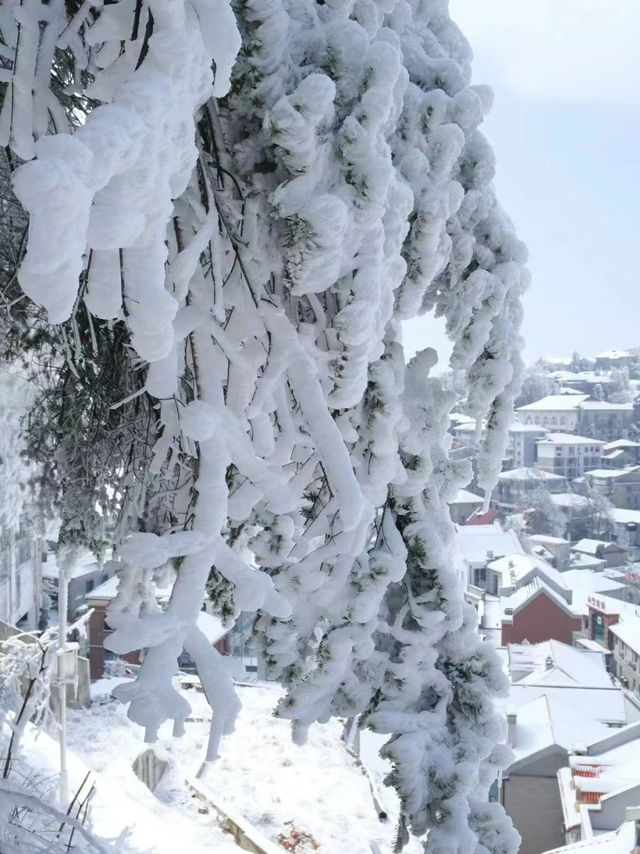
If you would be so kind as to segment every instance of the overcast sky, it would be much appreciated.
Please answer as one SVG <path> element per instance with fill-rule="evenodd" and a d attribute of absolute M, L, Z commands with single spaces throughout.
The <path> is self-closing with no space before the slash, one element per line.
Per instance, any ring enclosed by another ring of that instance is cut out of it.
<path fill-rule="evenodd" d="M 529 249 L 533 284 L 525 300 L 526 356 L 530 361 L 543 354 L 567 355 L 576 349 L 589 356 L 606 349 L 640 346 L 640 4 L 640 0 L 450 0 L 451 15 L 474 47 L 474 82 L 490 83 L 495 93 L 494 108 L 482 127 L 497 155 L 497 185 L 499 197 Z M 421 319 L 408 325 L 406 339 L 409 349 L 443 342 L 442 332 Z"/>

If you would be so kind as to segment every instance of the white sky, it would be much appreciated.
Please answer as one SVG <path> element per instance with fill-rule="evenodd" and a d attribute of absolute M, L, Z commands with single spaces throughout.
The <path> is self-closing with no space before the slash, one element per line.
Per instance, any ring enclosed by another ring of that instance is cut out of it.
<path fill-rule="evenodd" d="M 566 354 L 576 349 L 588 356 L 605 349 L 640 345 L 640 292 L 635 255 L 640 247 L 640 0 L 450 0 L 451 14 L 474 47 L 474 81 L 490 84 L 495 91 L 495 105 L 483 128 L 497 155 L 496 183 L 501 201 L 529 248 L 533 285 L 525 300 L 526 357 L 532 360 L 543 354 Z M 441 324 L 421 318 L 407 325 L 405 338 L 409 350 L 432 344 L 448 358 Z"/>

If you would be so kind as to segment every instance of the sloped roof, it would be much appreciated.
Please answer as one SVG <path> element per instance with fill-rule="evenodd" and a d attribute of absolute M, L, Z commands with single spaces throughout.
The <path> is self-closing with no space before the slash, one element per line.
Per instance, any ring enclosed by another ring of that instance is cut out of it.
<path fill-rule="evenodd" d="M 576 409 L 581 402 L 588 400 L 590 396 L 585 394 L 560 394 L 558 395 L 550 395 L 531 403 L 518 408 L 518 412 L 522 411 L 526 412 L 531 411 L 549 411 L 553 410 L 562 411 L 571 411 Z"/>
<path fill-rule="evenodd" d="M 616 469 L 596 469 L 585 472 L 585 477 L 590 477 L 598 479 L 616 479 L 640 472 L 640 466 L 632 466 L 632 467 Z"/>
<path fill-rule="evenodd" d="M 482 505 L 484 501 L 482 497 L 464 489 L 459 489 L 454 498 L 448 503 L 451 504 L 473 504 Z"/>
<path fill-rule="evenodd" d="M 550 704 L 554 704 L 562 714 L 558 714 L 556 742 L 570 749 L 578 742 L 587 744 L 599 741 L 612 733 L 607 724 L 623 725 L 627 723 L 627 715 L 623 691 L 611 685 L 607 688 L 556 686 L 532 684 L 512 683 L 509 696 L 509 709 L 515 710 L 519 714 L 520 707 L 544 696 Z"/>
<path fill-rule="evenodd" d="M 552 444 L 555 445 L 590 445 L 601 446 L 605 444 L 603 440 L 599 440 L 574 434 L 559 432 L 553 432 L 548 434 L 545 438 L 538 441 L 538 445 Z"/>
<path fill-rule="evenodd" d="M 618 439 L 605 445 L 604 448 L 605 451 L 629 448 L 640 448 L 640 443 L 627 439 Z"/>
<path fill-rule="evenodd" d="M 509 670 L 519 672 L 526 671 L 529 675 L 513 684 L 544 684 L 557 687 L 564 685 L 611 689 L 612 685 L 602 654 L 582 650 L 556 640 L 551 640 L 536 644 L 508 644 Z"/>
<path fill-rule="evenodd" d="M 553 586 L 561 590 L 569 591 L 569 587 L 564 579 L 564 575 L 539 556 L 530 554 L 515 553 L 506 555 L 489 563 L 488 568 L 500 574 L 504 587 L 511 586 L 512 580 L 517 582 L 523 579 L 530 573 L 535 573 L 551 581 Z"/>
<path fill-rule="evenodd" d="M 594 741 L 605 736 L 610 730 L 605 724 L 593 718 L 585 705 L 573 703 L 574 691 L 570 689 L 540 689 L 534 686 L 517 687 L 513 685 L 509 698 L 509 710 L 517 714 L 516 731 L 516 742 L 513 749 L 516 763 L 556 745 L 567 751 L 574 749 L 579 743 Z M 590 694 L 603 693 L 590 690 Z"/>
<path fill-rule="evenodd" d="M 503 530 L 497 522 L 486 525 L 472 525 L 456 526 L 458 536 L 457 539 L 462 555 L 468 564 L 483 563 L 490 559 L 486 556 L 490 553 L 495 557 L 518 552 L 523 553 L 524 549 L 517 536 L 513 530 Z"/>
<path fill-rule="evenodd" d="M 513 421 L 509 428 L 509 433 L 528 433 L 526 432 L 544 433 L 548 433 L 548 428 L 532 424 L 524 424 L 517 421 Z"/>
<path fill-rule="evenodd" d="M 498 480 L 531 481 L 537 480 L 541 481 L 560 480 L 564 479 L 563 476 L 548 472 L 541 469 L 530 467 L 521 467 L 514 469 L 501 472 L 498 476 Z"/>
<path fill-rule="evenodd" d="M 623 589 L 626 585 L 606 576 L 603 572 L 595 571 L 591 569 L 578 568 L 568 570 L 562 573 L 564 579 L 569 588 L 573 591 L 572 607 L 577 613 L 588 614 L 587 597 L 595 593 L 608 592 Z M 599 565 L 605 562 L 597 560 Z"/>
<path fill-rule="evenodd" d="M 625 644 L 631 648 L 635 652 L 640 654 L 640 617 L 629 616 L 614 625 L 609 627 L 609 630 Z"/>
<path fill-rule="evenodd" d="M 579 404 L 579 408 L 588 411 L 633 411 L 633 403 L 611 403 L 603 401 L 584 401 Z"/>
<path fill-rule="evenodd" d="M 615 522 L 621 524 L 629 524 L 631 523 L 640 524 L 640 510 L 635 510 L 619 508 L 610 508 L 609 513 L 610 518 Z"/>
<path fill-rule="evenodd" d="M 581 552 L 592 555 L 597 556 L 598 549 L 602 549 L 603 552 L 612 551 L 617 551 L 621 549 L 621 547 L 614 543 L 596 539 L 584 538 L 575 543 L 571 551 Z"/>
<path fill-rule="evenodd" d="M 537 576 L 509 596 L 501 598 L 501 603 L 504 622 L 510 622 L 513 614 L 517 613 L 539 595 L 546 595 L 571 617 L 578 617 L 565 597 L 542 578 Z"/>

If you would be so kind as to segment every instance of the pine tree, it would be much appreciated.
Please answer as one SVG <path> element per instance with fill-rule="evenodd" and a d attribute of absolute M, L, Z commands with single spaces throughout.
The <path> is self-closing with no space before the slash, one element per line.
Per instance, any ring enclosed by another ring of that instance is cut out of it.
<path fill-rule="evenodd" d="M 391 737 L 386 747 L 403 808 L 400 833 L 429 831 L 427 847 L 434 851 L 512 851 L 517 840 L 499 807 L 486 805 L 488 788 L 505 758 L 495 746 L 502 734 L 490 697 L 502 688 L 499 666 L 478 639 L 455 571 L 448 501 L 469 473 L 448 457 L 447 423 L 454 398 L 431 375 L 437 355 L 428 348 L 405 369 L 400 322 L 430 309 L 444 316 L 454 345 L 451 367 L 467 376 L 468 411 L 487 426 L 478 478 L 488 498 L 499 470 L 510 415 L 521 377 L 518 331 L 526 254 L 492 193 L 493 156 L 478 127 L 491 104 L 488 89 L 470 85 L 470 49 L 440 0 L 238 0 L 233 10 L 226 0 L 123 0 L 98 8 L 55 0 L 46 5 L 10 2 L 2 6 L 0 31 L 13 59 L 0 113 L 0 139 L 21 161 L 13 185 L 30 218 L 28 249 L 18 276 L 23 290 L 64 333 L 60 376 L 49 399 L 56 413 L 80 412 L 96 429 L 83 444 L 77 431 L 48 435 L 61 456 L 55 477 L 65 505 L 62 541 L 95 543 L 96 516 L 78 521 L 79 502 L 94 508 L 99 475 L 110 487 L 103 500 L 119 518 L 114 539 L 125 566 L 110 617 L 112 651 L 147 650 L 138 678 L 117 691 L 150 740 L 168 717 L 179 735 L 190 708 L 171 684 L 182 647 L 193 656 L 213 712 L 207 760 L 213 760 L 239 708 L 229 672 L 195 624 L 207 588 L 224 615 L 256 609 L 269 663 L 288 689 L 278 713 L 291 719 L 299 740 L 313 721 L 356 714 Z M 154 581 L 166 571 L 174 575 L 173 593 L 164 613 L 155 606 Z M 88 477 L 64 482 L 84 461 Z M 99 383 L 109 371 L 108 394 Z"/>

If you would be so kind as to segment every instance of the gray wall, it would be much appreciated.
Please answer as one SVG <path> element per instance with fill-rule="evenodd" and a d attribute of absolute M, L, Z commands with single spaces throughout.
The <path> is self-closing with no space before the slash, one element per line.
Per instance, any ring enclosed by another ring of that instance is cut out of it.
<path fill-rule="evenodd" d="M 519 854 L 540 854 L 565 844 L 562 811 L 558 783 L 556 777 L 512 776 L 503 783 L 503 801 L 505 809 L 523 839 Z"/>

